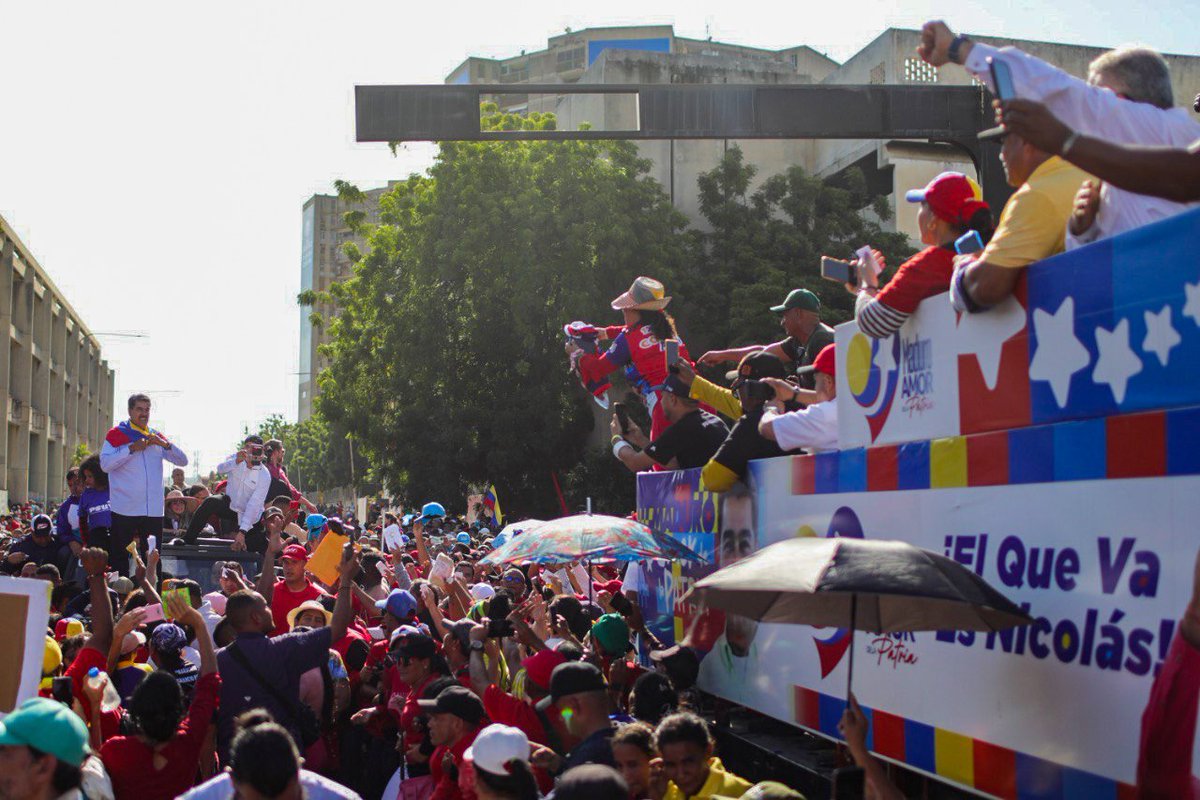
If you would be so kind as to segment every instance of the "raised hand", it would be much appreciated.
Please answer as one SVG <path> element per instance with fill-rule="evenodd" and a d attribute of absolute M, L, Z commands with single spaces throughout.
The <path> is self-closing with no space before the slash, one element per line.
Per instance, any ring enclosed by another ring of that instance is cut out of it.
<path fill-rule="evenodd" d="M 918 55 L 925 61 L 935 67 L 939 67 L 949 62 L 949 49 L 955 35 L 945 22 L 938 20 L 926 22 L 922 29 L 921 36 L 921 43 L 917 49 Z"/>

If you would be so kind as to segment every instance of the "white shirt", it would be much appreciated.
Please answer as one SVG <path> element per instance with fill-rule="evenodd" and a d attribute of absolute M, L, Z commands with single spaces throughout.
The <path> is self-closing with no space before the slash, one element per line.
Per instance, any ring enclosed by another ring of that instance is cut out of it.
<path fill-rule="evenodd" d="M 392 552 L 401 549 L 402 543 L 401 537 L 402 533 L 400 525 L 393 523 L 384 528 L 383 533 L 383 542 L 387 552 Z"/>
<path fill-rule="evenodd" d="M 829 400 L 810 405 L 806 408 L 768 417 L 772 422 L 772 428 L 777 443 L 783 451 L 788 451 L 801 448 L 818 452 L 838 449 L 837 400 Z"/>
<path fill-rule="evenodd" d="M 1182 108 L 1161 109 L 1150 104 L 1122 99 L 1108 89 L 1093 86 L 1013 47 L 1000 49 L 975 42 L 964 65 L 968 71 L 994 91 L 987 58 L 1000 56 L 1011 69 L 1016 97 L 1042 102 L 1066 125 L 1081 133 L 1121 144 L 1186 148 L 1200 136 L 1200 125 Z M 1104 183 L 1101 192 L 1100 204 L 1093 226 L 1078 238 L 1067 232 L 1065 245 L 1068 250 L 1176 215 L 1195 205 L 1135 194 Z"/>
<path fill-rule="evenodd" d="M 262 516 L 271 482 L 271 476 L 264 463 L 253 467 L 245 462 L 237 463 L 235 454 L 219 465 L 217 471 L 228 475 L 225 493 L 230 498 L 230 506 L 238 515 L 238 529 L 244 532 L 248 531 Z"/>
<path fill-rule="evenodd" d="M 100 461 L 101 469 L 109 474 L 111 512 L 124 516 L 162 517 L 164 513 L 163 470 L 163 459 L 177 466 L 188 466 L 187 457 L 179 447 L 173 444 L 168 450 L 153 444 L 138 452 L 130 452 L 130 442 L 113 445 L 114 441 L 124 441 L 126 435 L 116 427 L 109 431 L 101 450 Z"/>
<path fill-rule="evenodd" d="M 628 565 L 622 581 L 622 591 L 640 593 L 644 582 L 644 573 L 641 564 L 637 562 L 630 562 Z"/>
<path fill-rule="evenodd" d="M 361 800 L 360 796 L 348 788 L 316 773 L 300 769 L 300 783 L 308 800 Z M 221 774 L 181 795 L 181 800 L 231 800 L 235 793 L 229 772 L 222 772 Z"/>

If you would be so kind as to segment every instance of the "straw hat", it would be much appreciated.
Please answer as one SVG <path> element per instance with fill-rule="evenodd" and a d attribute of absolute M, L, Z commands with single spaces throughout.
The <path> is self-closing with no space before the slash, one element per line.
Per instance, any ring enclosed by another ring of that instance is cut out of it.
<path fill-rule="evenodd" d="M 164 499 L 164 503 L 168 504 L 174 501 L 183 501 L 187 512 L 194 512 L 200 502 L 197 498 L 185 496 L 180 490 L 174 489 L 167 493 Z"/>
<path fill-rule="evenodd" d="M 666 307 L 672 298 L 665 295 L 665 288 L 661 282 L 649 277 L 639 276 L 631 285 L 629 290 L 612 301 L 611 306 L 614 310 L 636 309 L 641 310 L 660 310 Z"/>

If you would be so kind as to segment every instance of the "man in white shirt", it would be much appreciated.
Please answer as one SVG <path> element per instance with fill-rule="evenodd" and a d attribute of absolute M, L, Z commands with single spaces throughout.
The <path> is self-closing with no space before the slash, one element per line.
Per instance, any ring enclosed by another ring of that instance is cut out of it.
<path fill-rule="evenodd" d="M 795 400 L 808 404 L 804 409 L 784 413 L 768 409 L 759 422 L 759 432 L 765 438 L 777 442 L 783 450 L 788 451 L 802 448 L 811 452 L 834 450 L 838 449 L 838 432 L 835 373 L 836 367 L 835 344 L 824 346 L 811 365 L 797 370 L 813 373 L 816 390 L 805 390 L 785 381 L 769 378 L 762 380 L 774 387 L 778 401 Z"/>
<path fill-rule="evenodd" d="M 1099 137 L 1116 143 L 1185 148 L 1200 137 L 1200 125 L 1182 108 L 1174 105 L 1168 68 L 1161 55 L 1147 48 L 1122 48 L 1103 54 L 1090 65 L 1087 83 L 1013 47 L 996 48 L 954 34 L 944 22 L 933 21 L 924 25 L 919 55 L 936 68 L 950 62 L 959 63 L 994 92 L 989 59 L 1001 59 L 1010 69 L 1015 97 L 1040 102 L 1076 133 Z M 1079 196 L 1066 238 L 1067 250 L 1175 215 L 1192 205 L 1133 193 L 1105 184 L 1098 189 L 1089 182 Z M 1068 157 L 1077 137 L 1070 137 L 1057 155 Z"/>
<path fill-rule="evenodd" d="M 244 441 L 243 448 L 217 466 L 217 471 L 227 475 L 224 494 L 209 496 L 196 510 L 185 537 L 188 542 L 194 542 L 205 522 L 214 515 L 221 519 L 223 531 L 235 530 L 231 550 L 247 550 L 246 535 L 262 516 L 271 482 L 271 476 L 265 465 L 262 438 L 251 434 Z"/>

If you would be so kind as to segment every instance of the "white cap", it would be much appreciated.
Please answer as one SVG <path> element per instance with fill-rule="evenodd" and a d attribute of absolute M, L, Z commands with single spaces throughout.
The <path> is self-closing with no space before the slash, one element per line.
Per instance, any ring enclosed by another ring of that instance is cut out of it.
<path fill-rule="evenodd" d="M 133 652 L 146 644 L 146 637 L 140 631 L 133 631 L 124 635 L 120 651 L 120 655 L 125 655 Z"/>
<path fill-rule="evenodd" d="M 480 535 L 486 535 L 490 534 L 490 529 L 486 527 L 484 527 L 479 529 L 479 531 L 478 531 Z"/>
<path fill-rule="evenodd" d="M 477 583 L 471 587 L 470 592 L 472 597 L 477 600 L 488 600 L 495 596 L 495 589 L 487 583 Z"/>
<path fill-rule="evenodd" d="M 516 728 L 500 724 L 492 724 L 485 728 L 477 735 L 472 744 L 465 752 L 465 757 L 473 762 L 474 767 L 494 775 L 506 775 L 510 774 L 506 765 L 513 760 L 518 760 L 528 763 L 530 758 L 530 745 L 525 733 Z"/>

